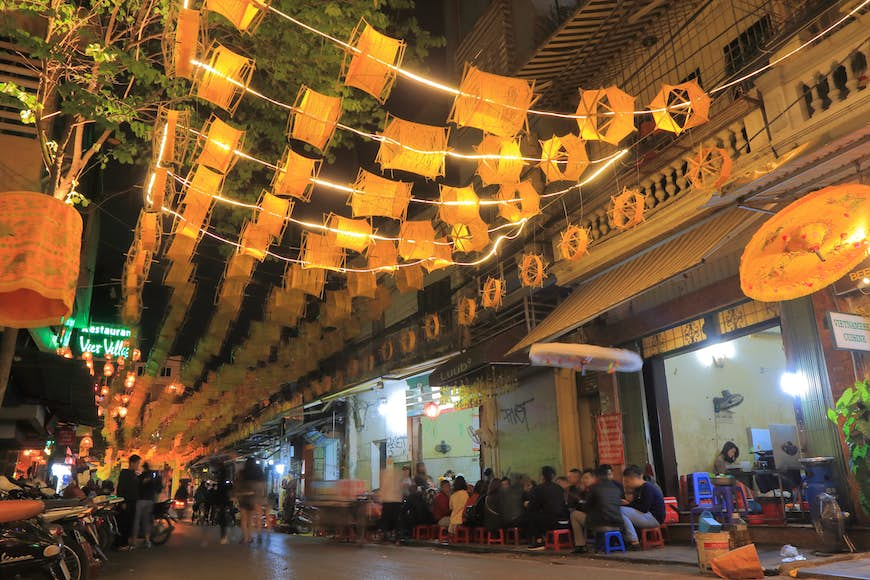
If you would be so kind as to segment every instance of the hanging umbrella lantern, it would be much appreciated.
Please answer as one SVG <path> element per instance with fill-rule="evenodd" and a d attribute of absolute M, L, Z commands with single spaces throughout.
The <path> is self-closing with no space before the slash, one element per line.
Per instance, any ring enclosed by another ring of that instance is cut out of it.
<path fill-rule="evenodd" d="M 794 202 L 769 219 L 754 235 L 743 252 L 740 268 L 741 288 L 746 296 L 764 302 L 789 300 L 812 294 L 834 283 L 867 257 L 870 246 L 870 186 L 858 184 L 845 184 L 825 188 L 809 194 Z"/>

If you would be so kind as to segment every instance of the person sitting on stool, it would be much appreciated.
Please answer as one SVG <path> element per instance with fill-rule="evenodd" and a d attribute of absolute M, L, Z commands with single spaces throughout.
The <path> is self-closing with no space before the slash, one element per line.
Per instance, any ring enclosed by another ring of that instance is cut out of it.
<path fill-rule="evenodd" d="M 628 505 L 623 505 L 621 509 L 625 530 L 625 540 L 629 548 L 636 549 L 639 545 L 637 529 L 658 528 L 665 520 L 666 510 L 662 491 L 654 484 L 647 482 L 643 479 L 643 471 L 637 465 L 630 465 L 623 471 L 623 483 L 627 489 L 632 491 L 633 499 L 630 503 L 623 501 Z"/>

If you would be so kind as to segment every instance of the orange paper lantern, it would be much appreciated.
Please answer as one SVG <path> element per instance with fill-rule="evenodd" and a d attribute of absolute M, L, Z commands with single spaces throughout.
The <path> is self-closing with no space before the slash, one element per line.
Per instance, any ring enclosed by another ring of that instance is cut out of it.
<path fill-rule="evenodd" d="M 212 103 L 232 115 L 237 107 L 249 83 L 254 70 L 254 61 L 234 52 L 217 43 L 212 46 L 207 59 L 207 67 L 199 67 L 194 79 L 194 87 L 196 96 Z"/>
<path fill-rule="evenodd" d="M 382 344 L 378 351 L 379 356 L 383 362 L 388 362 L 393 358 L 395 350 L 391 339 L 387 338 Z"/>
<path fill-rule="evenodd" d="M 635 98 L 614 86 L 606 88 L 591 90 L 580 90 L 580 100 L 575 114 L 583 116 L 577 120 L 580 131 L 580 138 L 584 140 L 600 140 L 615 145 L 627 136 L 636 130 L 634 119 Z"/>
<path fill-rule="evenodd" d="M 165 257 L 174 261 L 188 261 L 194 254 L 196 246 L 196 239 L 184 236 L 174 236 L 171 243 L 165 253 Z"/>
<path fill-rule="evenodd" d="M 270 244 L 271 237 L 268 231 L 253 221 L 249 221 L 243 228 L 239 241 L 240 246 L 238 249 L 239 252 L 257 260 L 261 262 L 265 259 L 268 248 Z"/>
<path fill-rule="evenodd" d="M 481 291 L 481 304 L 484 308 L 497 309 L 501 307 L 505 293 L 505 281 L 501 278 L 489 277 L 485 282 Z"/>
<path fill-rule="evenodd" d="M 373 232 L 372 226 L 367 220 L 363 219 L 354 220 L 335 214 L 330 214 L 327 218 L 326 222 L 331 231 L 328 234 L 333 244 L 338 247 L 352 250 L 361 253 L 371 244 Z"/>
<path fill-rule="evenodd" d="M 427 314 L 424 320 L 424 333 L 427 340 L 432 341 L 440 337 L 441 331 L 441 324 L 439 315 L 436 313 Z"/>
<path fill-rule="evenodd" d="M 177 16 L 173 49 L 170 60 L 171 66 L 166 67 L 167 74 L 174 73 L 176 77 L 189 79 L 193 78 L 194 66 L 192 62 L 196 57 L 199 46 L 200 11 L 193 9 L 182 7 Z"/>
<path fill-rule="evenodd" d="M 645 198 L 639 191 L 626 188 L 624 188 L 623 192 L 616 196 L 611 196 L 611 206 L 608 213 L 610 225 L 618 229 L 628 229 L 640 223 L 644 220 L 645 203 Z"/>
<path fill-rule="evenodd" d="M 486 248 L 490 242 L 490 238 L 487 224 L 480 219 L 467 224 L 456 224 L 451 230 L 451 234 L 454 250 L 458 252 L 479 252 Z"/>
<path fill-rule="evenodd" d="M 159 106 L 152 135 L 152 165 L 156 167 L 164 167 L 174 165 L 180 165 L 184 163 L 187 146 L 190 136 L 188 129 L 190 125 L 190 112 L 175 110 Z"/>
<path fill-rule="evenodd" d="M 288 147 L 284 153 L 272 181 L 272 193 L 277 196 L 290 196 L 305 202 L 310 201 L 313 180 L 318 176 L 322 160 L 310 158 L 300 155 Z"/>
<path fill-rule="evenodd" d="M 474 298 L 464 297 L 459 299 L 457 306 L 457 314 L 458 324 L 461 326 L 467 327 L 472 325 L 476 317 L 477 311 L 477 304 Z"/>
<path fill-rule="evenodd" d="M 226 174 L 238 160 L 234 152 L 242 148 L 245 132 L 234 128 L 213 115 L 201 130 L 197 146 L 199 153 L 195 163 L 211 168 L 221 173 Z"/>
<path fill-rule="evenodd" d="M 352 300 L 350 295 L 345 291 L 327 291 L 325 303 L 323 309 L 325 314 L 324 319 L 324 324 L 331 326 L 335 326 L 340 322 L 350 317 L 352 310 Z"/>
<path fill-rule="evenodd" d="M 396 77 L 395 68 L 401 65 L 406 45 L 401 39 L 395 39 L 379 33 L 363 19 L 354 29 L 348 42 L 352 48 L 347 50 L 342 68 L 345 84 L 359 89 L 373 96 L 382 104 L 386 101 Z"/>
<path fill-rule="evenodd" d="M 404 355 L 405 354 L 410 354 L 416 349 L 417 339 L 417 332 L 413 329 L 406 329 L 400 334 L 399 341 L 400 347 Z"/>
<path fill-rule="evenodd" d="M 741 288 L 748 297 L 765 302 L 785 301 L 802 297 L 824 289 L 850 272 L 866 259 L 870 248 L 870 186 L 859 184 L 845 184 L 825 188 L 806 195 L 772 216 L 753 236 L 743 252 L 740 267 Z"/>
<path fill-rule="evenodd" d="M 561 234 L 560 242 L 558 246 L 563 258 L 574 262 L 587 254 L 590 240 L 589 229 L 580 227 L 575 225 L 569 225 Z"/>
<path fill-rule="evenodd" d="M 205 7 L 209 10 L 220 14 L 228 20 L 241 32 L 253 33 L 262 20 L 270 4 L 270 0 L 206 0 Z"/>
<path fill-rule="evenodd" d="M 417 221 L 407 221 L 402 224 L 400 230 L 398 248 L 399 255 L 404 259 L 409 261 L 416 260 L 424 260 L 433 256 L 435 251 L 435 232 L 431 222 L 424 220 Z"/>
<path fill-rule="evenodd" d="M 442 185 L 440 187 L 440 201 L 442 205 L 439 208 L 439 218 L 449 225 L 460 224 L 466 224 L 480 219 L 479 206 L 479 199 L 472 186 L 458 188 Z"/>
<path fill-rule="evenodd" d="M 272 238 L 280 241 L 287 223 L 287 219 L 292 212 L 294 205 L 290 200 L 280 198 L 264 190 L 258 203 L 260 210 L 257 214 L 256 224 Z"/>
<path fill-rule="evenodd" d="M 437 238 L 434 243 L 432 256 L 423 262 L 423 267 L 429 272 L 445 268 L 453 265 L 451 246 L 446 238 Z"/>
<path fill-rule="evenodd" d="M 375 239 L 369 247 L 367 253 L 367 266 L 369 269 L 385 271 L 396 271 L 398 262 L 398 252 L 395 242 L 388 240 L 381 240 Z"/>
<path fill-rule="evenodd" d="M 547 182 L 560 181 L 577 181 L 588 166 L 589 162 L 584 142 L 577 136 L 569 134 L 560 137 L 555 136 L 545 141 L 541 141 L 541 156 L 544 160 L 539 165 L 545 176 Z"/>
<path fill-rule="evenodd" d="M 422 267 L 416 264 L 410 266 L 400 267 L 396 274 L 396 286 L 399 291 L 403 293 L 412 290 L 423 290 L 424 277 Z"/>
<path fill-rule="evenodd" d="M 364 297 L 373 299 L 376 297 L 377 283 L 376 275 L 372 272 L 354 272 L 352 271 L 347 273 L 347 288 L 348 292 L 351 297 Z"/>
<path fill-rule="evenodd" d="M 294 108 L 289 117 L 288 133 L 291 138 L 306 142 L 320 150 L 325 151 L 333 135 L 341 113 L 341 107 L 342 101 L 340 97 L 331 97 L 317 92 L 303 85 L 298 93 Z"/>
<path fill-rule="evenodd" d="M 542 287 L 545 276 L 546 264 L 542 256 L 533 254 L 524 254 L 519 266 L 519 277 L 523 286 L 528 287 Z"/>
<path fill-rule="evenodd" d="M 477 154 L 487 156 L 487 158 L 479 159 L 477 171 L 484 186 L 495 184 L 514 183 L 519 181 L 524 164 L 520 147 L 517 141 L 502 138 L 492 135 L 487 135 L 476 148 Z"/>
<path fill-rule="evenodd" d="M 653 115 L 657 128 L 678 134 L 685 130 L 705 123 L 709 118 L 710 98 L 700 87 L 694 79 L 684 83 L 673 85 L 664 84 L 659 92 L 649 105 Z"/>
<path fill-rule="evenodd" d="M 381 216 L 395 219 L 404 220 L 411 195 L 411 183 L 392 181 L 361 169 L 353 186 L 354 190 L 349 199 L 353 217 L 366 217 Z"/>
<path fill-rule="evenodd" d="M 167 269 L 162 285 L 170 287 L 183 286 L 190 282 L 193 274 L 194 266 L 191 262 L 173 262 L 171 266 Z"/>
<path fill-rule="evenodd" d="M 525 129 L 527 124 L 527 112 L 535 100 L 534 92 L 534 83 L 526 80 L 501 76 L 481 71 L 467 63 L 459 89 L 460 93 L 455 98 L 449 121 L 460 127 L 466 126 L 475 127 L 491 134 L 507 138 L 512 138 Z"/>
<path fill-rule="evenodd" d="M 501 201 L 511 203 L 501 203 L 498 205 L 499 211 L 499 215 L 508 221 L 514 223 L 524 219 L 530 218 L 540 213 L 540 197 L 531 182 L 529 180 L 514 184 L 505 184 L 500 187 L 496 198 Z"/>
<path fill-rule="evenodd" d="M 211 207 L 214 195 L 219 193 L 223 185 L 223 176 L 203 166 L 197 166 L 188 177 L 182 199 L 179 204 L 181 217 L 176 234 L 197 239 L 201 232 L 202 226 Z"/>
<path fill-rule="evenodd" d="M 167 196 L 167 192 L 174 193 L 174 189 L 170 191 L 168 188 L 171 182 L 168 179 L 168 170 L 164 167 L 153 167 L 149 170 L 144 189 L 145 200 L 144 209 L 150 212 L 160 212 L 164 206 L 164 203 Z"/>
<path fill-rule="evenodd" d="M 340 270 L 344 266 L 345 254 L 343 249 L 331 243 L 330 237 L 324 234 L 317 234 L 309 232 L 304 232 L 300 255 L 303 262 L 303 268 L 319 268 L 329 270 Z"/>
<path fill-rule="evenodd" d="M 155 252 L 159 244 L 160 236 L 160 229 L 158 219 L 160 214 L 151 212 L 141 211 L 139 217 L 136 228 L 135 236 L 140 241 L 142 249 L 148 252 Z"/>
<path fill-rule="evenodd" d="M 732 160 L 725 149 L 714 147 L 707 147 L 702 145 L 695 156 L 687 158 L 688 169 L 687 176 L 694 187 L 701 190 L 716 189 L 725 184 L 731 175 Z"/>
<path fill-rule="evenodd" d="M 254 266 L 254 261 L 250 256 L 243 254 L 235 254 L 227 261 L 227 265 L 225 269 L 224 278 L 227 280 L 239 280 L 246 283 L 250 280 Z"/>
<path fill-rule="evenodd" d="M 385 121 L 385 126 L 376 160 L 383 170 L 392 169 L 411 172 L 431 179 L 444 175 L 446 151 L 449 134 L 449 128 L 415 123 L 388 115 Z"/>
<path fill-rule="evenodd" d="M 306 269 L 298 264 L 291 264 L 288 271 L 285 275 L 285 286 L 291 288 L 300 290 L 309 295 L 320 298 L 322 295 L 325 283 L 325 271 L 321 269 Z"/>

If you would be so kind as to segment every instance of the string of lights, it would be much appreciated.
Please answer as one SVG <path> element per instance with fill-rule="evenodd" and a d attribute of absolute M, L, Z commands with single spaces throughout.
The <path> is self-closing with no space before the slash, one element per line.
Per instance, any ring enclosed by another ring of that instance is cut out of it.
<path fill-rule="evenodd" d="M 363 53 L 359 48 L 307 24 L 269 5 L 267 9 L 274 14 L 355 54 L 361 54 L 392 70 L 398 75 L 423 85 L 451 95 L 478 99 L 490 104 L 513 110 L 525 110 L 523 108 L 483 98 L 478 95 L 463 93 L 458 88 L 447 85 L 406 69 L 381 60 L 367 52 Z M 870 4 L 870 0 L 863 0 L 842 17 L 791 51 L 752 71 L 708 91 L 712 95 L 739 84 L 768 70 L 816 42 L 845 23 Z M 527 113 L 535 115 L 580 120 L 588 118 L 591 116 L 533 109 L 529 108 Z M 635 116 L 672 110 L 692 105 L 689 103 L 682 103 L 672 106 L 655 109 L 637 110 L 630 113 Z M 615 115 L 612 111 L 603 111 L 594 115 Z"/>

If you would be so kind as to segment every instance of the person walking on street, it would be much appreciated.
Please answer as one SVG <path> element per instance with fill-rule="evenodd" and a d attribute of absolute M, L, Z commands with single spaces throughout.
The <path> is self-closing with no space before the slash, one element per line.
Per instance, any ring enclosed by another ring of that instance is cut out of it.
<path fill-rule="evenodd" d="M 120 471 L 117 488 L 117 495 L 124 498 L 119 519 L 120 536 L 117 542 L 120 549 L 130 549 L 129 539 L 133 536 L 133 527 L 136 509 L 136 504 L 140 496 L 140 484 L 137 473 L 141 459 L 138 455 L 134 454 L 129 457 L 128 467 Z"/>
<path fill-rule="evenodd" d="M 162 480 L 157 472 L 151 470 L 149 464 L 145 463 L 139 479 L 140 484 L 139 498 L 137 502 L 130 542 L 131 547 L 135 547 L 136 539 L 141 534 L 144 538 L 144 543 L 147 549 L 151 547 L 150 536 L 154 518 L 154 508 L 155 502 L 162 489 Z"/>
<path fill-rule="evenodd" d="M 242 543 L 253 543 L 253 528 L 256 524 L 256 517 L 262 514 L 262 509 L 265 503 L 266 491 L 265 474 L 253 457 L 248 457 L 239 475 L 235 489 L 241 515 Z"/>

